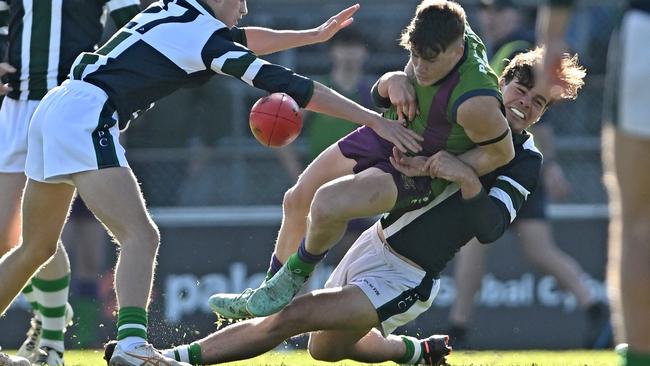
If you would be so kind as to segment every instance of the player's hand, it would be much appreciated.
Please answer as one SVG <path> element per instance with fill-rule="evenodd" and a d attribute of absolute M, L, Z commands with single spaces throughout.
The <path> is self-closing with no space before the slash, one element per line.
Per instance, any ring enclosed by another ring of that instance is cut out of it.
<path fill-rule="evenodd" d="M 394 147 L 392 152 L 392 156 L 389 159 L 394 168 L 404 175 L 411 177 L 418 176 L 429 176 L 428 172 L 423 169 L 424 165 L 426 161 L 426 157 L 420 156 L 409 157 L 405 155 L 400 151 Z"/>
<path fill-rule="evenodd" d="M 416 97 L 415 89 L 411 80 L 404 71 L 390 73 L 392 74 L 386 79 L 388 96 L 392 104 L 395 106 L 398 120 L 406 121 L 411 121 L 419 114 L 419 110 Z"/>
<path fill-rule="evenodd" d="M 560 78 L 562 61 L 566 57 L 568 56 L 567 51 L 568 47 L 563 40 L 557 40 L 545 47 L 542 63 L 535 65 L 535 75 L 541 75 L 541 77 L 535 79 L 541 90 L 549 90 L 549 94 L 554 97 L 559 97 L 562 91 L 565 86 L 565 82 Z"/>
<path fill-rule="evenodd" d="M 343 10 L 337 14 L 333 16 L 324 23 L 315 29 L 316 35 L 320 42 L 324 42 L 328 40 L 334 36 L 339 30 L 344 28 L 350 25 L 355 19 L 351 16 L 361 7 L 358 3 Z"/>
<path fill-rule="evenodd" d="M 416 153 L 421 150 L 421 141 L 423 141 L 423 137 L 411 130 L 407 128 L 401 123 L 399 121 L 389 120 L 382 117 L 377 114 L 375 121 L 367 126 L 371 128 L 381 137 L 393 143 L 400 151 L 405 152 L 410 151 Z"/>
<path fill-rule="evenodd" d="M 567 197 L 571 190 L 570 184 L 566 178 L 560 165 L 555 162 L 549 162 L 543 164 L 543 177 L 545 190 L 553 201 L 559 201 Z"/>
<path fill-rule="evenodd" d="M 441 178 L 453 182 L 462 183 L 470 179 L 476 178 L 476 175 L 472 168 L 453 155 L 445 151 L 440 151 L 428 158 L 423 168 L 432 177 Z"/>
<path fill-rule="evenodd" d="M 0 63 L 0 77 L 4 76 L 4 75 L 16 72 L 16 69 L 11 65 L 9 63 L 3 62 L 4 63 Z M 0 95 L 5 95 L 7 94 L 13 90 L 9 85 L 10 84 L 0 84 Z"/>

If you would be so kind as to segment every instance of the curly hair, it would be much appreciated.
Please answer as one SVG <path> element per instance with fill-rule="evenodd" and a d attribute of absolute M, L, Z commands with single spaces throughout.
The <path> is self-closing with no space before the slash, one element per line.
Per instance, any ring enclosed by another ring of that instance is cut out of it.
<path fill-rule="evenodd" d="M 446 49 L 463 36 L 465 31 L 465 21 L 466 17 L 464 9 L 458 4 L 452 1 L 440 0 L 423 0 L 418 6 L 414 17 L 409 24 L 402 32 L 400 40 L 400 45 L 406 49 L 419 55 L 426 58 L 433 58 L 438 54 L 446 51 Z"/>
<path fill-rule="evenodd" d="M 560 82 L 558 88 L 558 92 L 552 92 L 553 100 L 573 100 L 577 98 L 578 91 L 584 86 L 584 79 L 586 75 L 586 69 L 579 64 L 578 55 L 571 55 L 564 52 L 557 70 L 557 75 Z M 516 78 L 519 83 L 530 89 L 535 86 L 535 68 L 541 66 L 545 51 L 543 47 L 538 47 L 533 50 L 517 54 L 508 64 L 502 73 L 500 77 L 506 84 Z"/>

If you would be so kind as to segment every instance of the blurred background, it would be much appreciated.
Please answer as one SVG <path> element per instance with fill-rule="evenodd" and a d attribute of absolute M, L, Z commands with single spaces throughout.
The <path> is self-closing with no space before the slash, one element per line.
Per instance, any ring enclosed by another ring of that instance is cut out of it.
<path fill-rule="evenodd" d="M 304 133 L 289 147 L 277 150 L 264 147 L 253 138 L 248 126 L 248 110 L 263 93 L 232 79 L 217 77 L 199 88 L 182 90 L 158 102 L 154 108 L 133 122 L 124 136 L 129 161 L 141 183 L 144 195 L 162 235 L 150 324 L 153 344 L 164 346 L 193 340 L 215 330 L 214 318 L 206 304 L 207 299 L 213 292 L 238 292 L 262 281 L 280 222 L 282 195 L 295 181 L 298 174 L 318 151 L 323 121 L 316 116 L 304 114 Z M 598 299 L 605 300 L 603 283 L 608 215 L 604 188 L 601 179 L 600 136 L 603 83 L 608 40 L 619 13 L 619 1 L 582 1 L 573 17 L 566 41 L 572 51 L 577 52 L 588 71 L 585 87 L 576 102 L 556 104 L 542 122 L 554 130 L 556 158 L 566 177 L 568 190 L 551 201 L 547 211 L 557 245 L 580 264 L 588 277 L 583 278 Z M 523 256 L 513 234 L 508 233 L 489 251 L 486 271 L 477 296 L 467 341 L 472 348 L 574 348 L 583 346 L 586 320 L 574 296 L 559 286 L 554 278 L 535 269 Z M 302 48 L 264 57 L 328 84 L 366 105 L 369 87 L 383 72 L 402 69 L 409 56 L 396 41 L 412 16 L 419 0 L 358 0 L 361 5 L 350 33 L 347 52 L 334 51 L 338 35 L 330 43 Z M 73 249 L 75 240 L 89 246 L 94 259 L 83 284 L 75 274 L 80 266 L 88 265 L 87 251 L 73 250 L 72 303 L 77 311 L 77 323 L 67 331 L 67 348 L 94 347 L 114 336 L 112 273 L 114 247 L 91 219 L 79 222 L 89 227 L 88 231 L 68 232 L 66 242 Z M 496 51 L 505 38 L 533 39 L 536 1 L 458 1 L 466 9 L 471 26 L 484 38 L 490 54 Z M 331 15 L 356 1 L 338 0 L 248 0 L 249 13 L 239 26 L 254 25 L 283 29 L 303 29 L 318 26 Z M 400 332 L 425 336 L 448 328 L 448 314 L 455 295 L 452 262 L 445 272 L 440 293 L 430 310 Z M 20 300 L 0 321 L 0 327 L 17 331 L 0 333 L 0 343 L 6 348 L 16 348 L 23 339 L 22 330 L 29 318 L 28 305 Z M 319 288 L 367 221 L 350 226 L 349 234 L 329 256 L 309 284 Z M 84 287 L 89 280 L 97 287 L 91 295 L 85 294 Z M 336 67 L 355 72 L 350 76 L 336 75 Z M 351 51 L 360 40 L 361 50 Z"/>

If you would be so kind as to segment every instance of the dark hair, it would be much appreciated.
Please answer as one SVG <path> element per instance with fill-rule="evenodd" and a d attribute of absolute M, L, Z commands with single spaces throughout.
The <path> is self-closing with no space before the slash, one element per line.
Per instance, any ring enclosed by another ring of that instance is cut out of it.
<path fill-rule="evenodd" d="M 465 21 L 466 17 L 464 9 L 458 4 L 454 2 L 443 0 L 423 0 L 418 6 L 414 17 L 406 28 L 402 31 L 400 43 L 404 48 L 425 58 L 433 58 L 438 54 L 445 51 L 456 41 L 463 37 L 465 30 Z"/>

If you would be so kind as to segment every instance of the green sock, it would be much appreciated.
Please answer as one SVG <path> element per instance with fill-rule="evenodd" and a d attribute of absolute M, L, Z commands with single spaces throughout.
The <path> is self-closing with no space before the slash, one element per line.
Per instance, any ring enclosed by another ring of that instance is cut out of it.
<path fill-rule="evenodd" d="M 49 347 L 63 353 L 65 349 L 64 342 L 64 331 L 66 327 L 66 307 L 69 291 L 70 273 L 56 279 L 43 279 L 36 276 L 32 278 L 31 282 L 35 298 L 37 302 L 43 325 L 39 347 Z"/>
<path fill-rule="evenodd" d="M 203 365 L 201 346 L 198 342 L 194 342 L 190 344 L 189 349 L 189 363 L 193 365 Z"/>
<path fill-rule="evenodd" d="M 193 365 L 203 365 L 203 362 L 201 352 L 201 347 L 198 342 L 194 342 L 189 345 L 185 345 L 174 347 L 172 355 L 166 355 L 178 361 L 189 363 Z"/>
<path fill-rule="evenodd" d="M 299 258 L 298 254 L 294 253 L 288 258 L 287 263 L 288 269 L 295 274 L 300 276 L 307 277 L 312 273 L 317 263 L 308 263 Z"/>
<path fill-rule="evenodd" d="M 624 357 L 623 366 L 646 366 L 650 365 L 650 353 L 643 353 L 631 351 L 628 350 Z"/>
<path fill-rule="evenodd" d="M 125 307 L 119 309 L 118 316 L 118 333 L 117 337 L 118 341 L 128 337 L 139 337 L 145 340 L 147 339 L 147 312 L 144 308 L 136 307 Z"/>
<path fill-rule="evenodd" d="M 418 339 L 408 336 L 400 336 L 405 345 L 406 351 L 403 357 L 396 362 L 399 364 L 415 364 L 420 359 L 421 355 L 421 345 Z"/>

